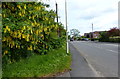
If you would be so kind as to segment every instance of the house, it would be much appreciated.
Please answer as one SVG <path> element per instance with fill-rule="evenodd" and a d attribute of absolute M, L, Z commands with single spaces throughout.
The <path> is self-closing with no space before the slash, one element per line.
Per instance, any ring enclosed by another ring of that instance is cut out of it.
<path fill-rule="evenodd" d="M 105 32 L 103 31 L 94 31 L 96 32 L 84 33 L 84 35 L 85 37 L 90 38 L 99 38 L 101 32 Z"/>

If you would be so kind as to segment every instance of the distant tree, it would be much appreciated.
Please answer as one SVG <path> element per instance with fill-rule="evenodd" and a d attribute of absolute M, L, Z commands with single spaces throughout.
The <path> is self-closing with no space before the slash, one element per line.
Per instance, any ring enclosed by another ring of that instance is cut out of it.
<path fill-rule="evenodd" d="M 86 38 L 86 36 L 81 36 L 81 38 Z"/>
<path fill-rule="evenodd" d="M 109 40 L 109 37 L 107 31 L 103 31 L 105 32 L 101 32 L 100 35 L 99 41 L 103 41 L 104 42 Z"/>
<path fill-rule="evenodd" d="M 107 32 L 109 37 L 116 36 L 120 36 L 120 29 L 116 28 L 118 27 L 113 27 L 115 28 L 112 28 Z"/>
<path fill-rule="evenodd" d="M 69 34 L 68 37 L 69 40 L 71 38 Z"/>
<path fill-rule="evenodd" d="M 70 31 L 70 35 L 74 37 L 79 37 L 80 35 L 79 36 L 80 32 L 78 29 L 71 29 Z"/>

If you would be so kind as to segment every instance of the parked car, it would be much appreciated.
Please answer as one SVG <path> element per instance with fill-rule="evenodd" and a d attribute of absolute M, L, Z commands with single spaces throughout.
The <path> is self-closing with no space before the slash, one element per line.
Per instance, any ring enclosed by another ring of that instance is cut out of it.
<path fill-rule="evenodd" d="M 73 41 L 73 38 L 70 38 L 70 41 Z"/>
<path fill-rule="evenodd" d="M 89 39 L 87 38 L 83 38 L 80 40 L 85 41 L 89 41 Z"/>

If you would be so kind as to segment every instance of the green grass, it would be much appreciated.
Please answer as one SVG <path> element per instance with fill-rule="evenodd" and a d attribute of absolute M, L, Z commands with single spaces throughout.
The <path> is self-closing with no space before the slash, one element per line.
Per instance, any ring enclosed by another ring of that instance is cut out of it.
<path fill-rule="evenodd" d="M 0 67 L 0 79 L 2 78 L 2 69 Z"/>
<path fill-rule="evenodd" d="M 66 53 L 66 49 L 65 48 L 67 47 L 62 47 L 62 48 L 55 50 L 53 50 L 47 53 L 49 54 L 45 55 L 34 55 L 27 59 L 19 61 L 20 62 L 13 63 L 6 66 L 3 70 L 3 75 L 1 76 L 6 77 L 37 77 L 46 76 L 54 74 L 58 72 L 62 72 L 67 69 L 70 69 L 71 61 L 71 55 L 67 55 Z"/>

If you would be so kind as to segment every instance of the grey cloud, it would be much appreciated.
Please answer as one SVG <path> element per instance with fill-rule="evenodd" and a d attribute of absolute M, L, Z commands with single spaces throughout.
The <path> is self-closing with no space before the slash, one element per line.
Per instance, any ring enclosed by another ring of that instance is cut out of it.
<path fill-rule="evenodd" d="M 80 15 L 78 19 L 89 20 L 90 20 L 94 18 L 102 16 L 104 14 L 116 11 L 116 10 L 112 8 L 109 8 L 105 9 L 101 11 L 97 10 L 92 12 L 93 13 L 89 13 L 83 12 L 81 16 Z"/>
<path fill-rule="evenodd" d="M 116 11 L 116 10 L 112 8 L 108 8 L 106 9 L 102 12 L 107 13 Z"/>
<path fill-rule="evenodd" d="M 88 14 L 84 14 L 77 19 L 81 19 L 86 20 L 91 20 L 96 17 L 100 16 L 100 14 L 96 13 L 92 12 L 94 13 Z"/>
<path fill-rule="evenodd" d="M 95 17 L 89 16 L 81 16 L 79 19 L 89 20 L 94 18 Z"/>

